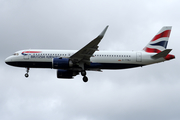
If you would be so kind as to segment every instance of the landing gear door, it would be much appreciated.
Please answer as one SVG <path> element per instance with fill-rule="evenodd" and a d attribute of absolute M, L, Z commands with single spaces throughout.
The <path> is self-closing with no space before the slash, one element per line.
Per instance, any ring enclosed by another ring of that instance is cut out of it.
<path fill-rule="evenodd" d="M 138 62 L 142 62 L 142 53 L 141 52 L 137 52 L 136 55 L 136 61 Z"/>

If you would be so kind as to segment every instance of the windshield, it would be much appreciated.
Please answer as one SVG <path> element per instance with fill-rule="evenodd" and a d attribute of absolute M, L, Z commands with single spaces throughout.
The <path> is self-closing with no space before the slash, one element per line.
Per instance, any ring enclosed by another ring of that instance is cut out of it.
<path fill-rule="evenodd" d="M 20 55 L 18 53 L 14 53 L 13 55 Z"/>

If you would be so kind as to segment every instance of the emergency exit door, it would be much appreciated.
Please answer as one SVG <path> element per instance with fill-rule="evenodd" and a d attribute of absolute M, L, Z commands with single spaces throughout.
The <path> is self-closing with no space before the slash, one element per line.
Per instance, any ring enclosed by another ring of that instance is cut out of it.
<path fill-rule="evenodd" d="M 142 62 L 142 53 L 141 52 L 137 52 L 136 55 L 136 61 L 138 62 Z"/>

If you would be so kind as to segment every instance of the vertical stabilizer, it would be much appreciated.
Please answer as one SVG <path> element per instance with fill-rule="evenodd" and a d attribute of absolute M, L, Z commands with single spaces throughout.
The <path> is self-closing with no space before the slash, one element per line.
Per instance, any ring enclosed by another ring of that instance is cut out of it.
<path fill-rule="evenodd" d="M 147 52 L 154 53 L 158 53 L 166 49 L 168 42 L 171 30 L 172 27 L 170 26 L 166 26 L 162 28 L 154 37 L 143 50 Z"/>

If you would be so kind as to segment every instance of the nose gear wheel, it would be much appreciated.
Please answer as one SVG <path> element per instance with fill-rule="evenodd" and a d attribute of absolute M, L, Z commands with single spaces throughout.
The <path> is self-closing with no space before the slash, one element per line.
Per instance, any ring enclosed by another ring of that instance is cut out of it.
<path fill-rule="evenodd" d="M 29 77 L 29 73 L 28 75 L 29 71 L 30 68 L 27 68 L 26 72 L 27 72 L 25 75 L 26 78 Z"/>

